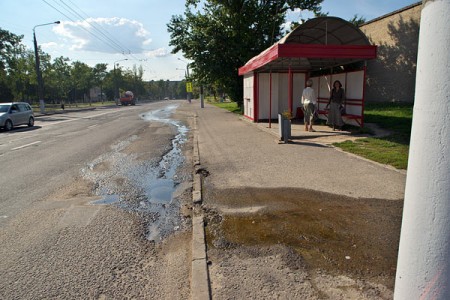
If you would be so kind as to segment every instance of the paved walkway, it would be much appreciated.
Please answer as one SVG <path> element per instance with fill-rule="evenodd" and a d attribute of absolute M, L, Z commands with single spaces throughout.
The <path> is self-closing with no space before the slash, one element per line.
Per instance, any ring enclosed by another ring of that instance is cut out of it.
<path fill-rule="evenodd" d="M 279 142 L 278 124 L 272 122 L 270 129 L 267 123 L 253 123 L 245 118 L 208 104 L 201 108 L 197 100 L 190 104 L 185 103 L 178 110 L 195 116 L 194 129 L 194 162 L 196 171 L 206 169 L 209 174 L 204 182 L 205 186 L 200 185 L 199 172 L 194 171 L 193 197 L 194 203 L 201 199 L 202 192 L 212 190 L 219 193 L 227 193 L 232 189 L 245 188 L 250 194 L 253 188 L 281 188 L 297 190 L 308 189 L 356 198 L 385 199 L 394 201 L 403 199 L 406 176 L 404 172 L 343 152 L 330 145 L 335 142 L 364 137 L 353 135 L 349 132 L 334 132 L 326 126 L 315 126 L 316 132 L 305 132 L 302 124 L 292 124 L 292 142 L 285 144 Z M 197 207 L 193 221 L 191 299 L 211 299 L 209 276 L 216 281 L 215 288 L 220 290 L 221 278 L 232 286 L 232 278 L 223 279 L 222 268 L 217 268 L 208 276 L 207 258 L 202 210 Z M 240 199 L 230 198 L 233 203 L 219 203 L 212 197 L 203 198 L 205 207 L 214 207 L 220 211 L 225 212 L 241 203 Z M 240 282 L 245 279 L 234 275 L 245 261 L 242 257 L 233 257 L 237 269 L 230 268 L 229 276 Z M 220 266 L 223 256 L 216 258 L 216 263 Z M 269 265 L 265 270 L 271 275 L 273 271 Z M 255 272 L 261 272 L 262 265 L 257 267 Z M 332 296 L 334 289 L 330 285 L 329 290 Z M 227 289 L 220 292 L 216 289 L 216 293 L 227 293 Z M 256 262 L 252 259 L 249 263 L 253 266 Z M 264 258 L 261 264 L 266 265 Z M 307 272 L 301 269 L 298 273 Z M 259 209 L 251 205 L 251 209 Z M 335 277 L 330 282 L 336 282 Z M 341 279 L 337 284 L 342 285 Z"/>
<path fill-rule="evenodd" d="M 359 198 L 403 199 L 406 176 L 406 172 L 396 170 L 391 167 L 372 162 L 338 150 L 328 145 L 334 142 L 362 137 L 352 135 L 348 132 L 334 132 L 326 126 L 316 126 L 316 132 L 305 132 L 302 124 L 294 124 L 292 129 L 293 143 L 285 144 L 278 144 L 278 124 L 272 123 L 270 129 L 266 123 L 253 123 L 240 116 L 207 104 L 202 109 L 197 101 L 183 108 L 190 110 L 198 116 L 198 142 L 201 165 L 211 173 L 207 180 L 216 188 L 253 187 L 286 187 L 305 188 Z"/>
<path fill-rule="evenodd" d="M 311 142 L 326 145 L 331 145 L 335 143 L 346 141 L 353 141 L 371 136 L 367 133 L 361 133 L 354 131 L 345 130 L 341 131 L 333 131 L 331 127 L 324 125 L 313 125 L 315 132 L 306 132 L 304 129 L 304 124 L 298 120 L 294 120 L 291 125 L 291 142 L 295 143 L 300 141 L 307 142 Z M 242 120 L 249 122 L 261 129 L 271 134 L 277 138 L 280 138 L 279 127 L 279 123 L 274 123 L 264 122 L 256 123 L 244 117 L 241 117 Z M 365 127 L 371 130 L 377 137 L 389 135 L 389 132 L 380 128 L 374 124 L 366 124 Z"/>

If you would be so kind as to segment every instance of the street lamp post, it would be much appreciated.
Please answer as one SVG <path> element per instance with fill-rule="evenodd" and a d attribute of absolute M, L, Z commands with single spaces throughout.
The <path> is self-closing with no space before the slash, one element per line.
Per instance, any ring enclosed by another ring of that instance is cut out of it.
<path fill-rule="evenodd" d="M 204 103 L 203 86 L 201 79 L 199 82 L 200 84 L 200 100 L 201 108 L 204 108 Z M 187 64 L 186 67 L 187 81 L 189 77 L 189 63 L 185 61 L 180 58 L 177 59 L 184 62 Z M 187 95 L 189 103 L 190 101 L 190 97 L 191 95 L 188 91 Z"/>
<path fill-rule="evenodd" d="M 40 112 L 43 113 L 45 112 L 44 91 L 43 81 L 42 74 L 40 68 L 40 61 L 39 57 L 37 41 L 35 32 L 35 28 L 37 27 L 55 24 L 60 24 L 60 21 L 56 21 L 50 23 L 40 24 L 33 27 L 33 37 L 35 56 L 35 65 L 37 78 L 38 88 L 38 95 L 40 108 Z"/>
<path fill-rule="evenodd" d="M 116 63 L 121 62 L 119 61 L 124 61 L 128 60 L 126 57 L 125 59 L 121 59 L 116 61 L 114 61 L 114 75 L 115 91 L 114 90 L 116 105 L 120 104 L 119 103 L 119 93 L 117 81 L 116 68 Z"/>

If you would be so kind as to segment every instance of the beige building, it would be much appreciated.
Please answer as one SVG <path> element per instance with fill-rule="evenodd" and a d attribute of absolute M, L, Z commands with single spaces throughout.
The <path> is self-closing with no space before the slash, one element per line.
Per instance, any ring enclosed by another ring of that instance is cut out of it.
<path fill-rule="evenodd" d="M 414 102 L 416 69 L 419 29 L 422 2 L 416 3 L 370 21 L 360 26 L 360 28 L 366 35 L 372 44 L 378 46 L 378 59 L 367 61 L 367 83 L 365 97 L 367 102 L 382 102 L 386 101 L 397 102 Z"/>

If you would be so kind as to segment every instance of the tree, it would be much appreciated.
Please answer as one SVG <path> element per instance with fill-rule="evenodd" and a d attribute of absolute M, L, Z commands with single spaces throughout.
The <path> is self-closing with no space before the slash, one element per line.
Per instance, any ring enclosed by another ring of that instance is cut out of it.
<path fill-rule="evenodd" d="M 351 23 L 357 27 L 358 27 L 366 22 L 366 19 L 364 17 L 356 15 L 354 15 L 354 17 L 347 22 L 350 22 Z"/>
<path fill-rule="evenodd" d="M 191 77 L 200 84 L 207 85 L 216 84 L 218 89 L 222 89 L 235 101 L 242 105 L 242 79 L 238 75 L 238 68 L 242 66 L 251 58 L 270 46 L 281 37 L 281 26 L 285 19 L 286 12 L 290 9 L 300 8 L 319 13 L 322 0 L 213 0 L 205 1 L 202 10 L 193 11 L 201 1 L 198 0 L 187 0 L 184 16 L 173 16 L 167 28 L 171 36 L 170 45 L 174 47 L 172 53 L 182 52 L 187 59 L 191 60 L 190 67 L 192 71 Z"/>
<path fill-rule="evenodd" d="M 68 93 L 72 87 L 71 70 L 71 66 L 68 64 L 69 58 L 64 57 L 60 56 L 62 57 L 55 58 L 48 71 L 48 75 L 45 82 L 46 90 L 50 98 L 54 100 L 58 100 L 62 101 L 68 99 Z"/>
<path fill-rule="evenodd" d="M 143 83 L 143 78 L 144 70 L 141 64 L 138 68 L 136 65 L 133 65 L 133 82 L 131 90 L 134 92 L 135 97 L 140 97 L 141 95 L 145 95 L 146 91 L 145 92 L 145 87 Z"/>
<path fill-rule="evenodd" d="M 94 78 L 92 69 L 87 64 L 77 61 L 72 64 L 72 69 L 71 76 L 74 90 L 75 94 L 75 101 L 80 91 L 83 96 L 83 103 L 85 98 L 85 95 L 89 95 L 88 91 L 92 87 Z"/>
<path fill-rule="evenodd" d="M 107 74 L 107 64 L 101 63 L 97 64 L 96 64 L 93 69 L 93 82 L 96 86 L 100 87 L 100 96 L 102 103 L 103 101 L 103 83 Z"/>
<path fill-rule="evenodd" d="M 11 70 L 17 70 L 17 57 L 20 53 L 17 52 L 21 49 L 20 44 L 23 37 L 14 34 L 0 28 L 0 100 L 12 99 L 14 98 L 13 92 L 14 93 L 13 89 L 8 79 Z"/>
<path fill-rule="evenodd" d="M 36 86 L 35 67 L 34 52 L 26 50 L 24 45 L 18 44 L 14 49 L 12 54 L 15 56 L 10 60 L 8 70 L 8 75 L 6 81 L 12 93 L 14 101 L 21 100 L 29 100 L 31 95 L 35 95 L 36 90 L 32 89 L 32 85 Z"/>

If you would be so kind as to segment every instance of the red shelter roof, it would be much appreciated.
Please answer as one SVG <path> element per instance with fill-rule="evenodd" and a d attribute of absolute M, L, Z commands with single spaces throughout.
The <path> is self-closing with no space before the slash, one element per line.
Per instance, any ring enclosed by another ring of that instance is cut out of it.
<path fill-rule="evenodd" d="M 249 72 L 256 71 L 286 71 L 289 67 L 293 71 L 307 71 L 344 65 L 363 60 L 376 58 L 376 46 L 371 45 L 367 38 L 361 30 L 352 24 L 342 19 L 335 17 L 321 17 L 309 20 L 295 29 L 276 43 L 250 60 L 243 66 L 239 70 L 239 75 L 243 75 Z"/>

